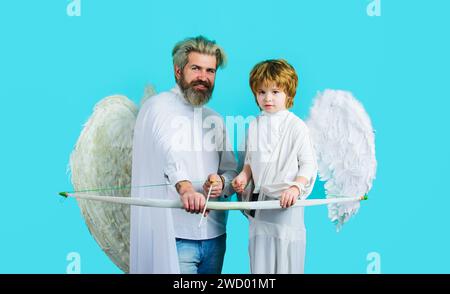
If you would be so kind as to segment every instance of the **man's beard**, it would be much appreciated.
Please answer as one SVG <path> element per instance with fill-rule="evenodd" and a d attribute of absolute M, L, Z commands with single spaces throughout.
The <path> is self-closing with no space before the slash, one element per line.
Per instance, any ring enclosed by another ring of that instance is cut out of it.
<path fill-rule="evenodd" d="M 207 103 L 210 99 L 214 88 L 209 81 L 205 81 L 197 80 L 190 82 L 192 83 L 187 83 L 183 75 L 181 75 L 178 81 L 178 84 L 185 98 L 191 105 L 196 106 L 201 106 Z M 194 87 L 202 84 L 206 88 L 203 90 L 196 90 Z"/>

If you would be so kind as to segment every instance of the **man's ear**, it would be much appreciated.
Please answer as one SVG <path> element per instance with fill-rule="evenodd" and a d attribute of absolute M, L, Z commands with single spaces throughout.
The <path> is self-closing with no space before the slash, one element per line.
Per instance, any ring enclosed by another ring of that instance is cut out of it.
<path fill-rule="evenodd" d="M 180 76 L 181 78 L 182 70 L 176 65 L 174 65 L 174 71 L 176 79 L 179 80 Z"/>

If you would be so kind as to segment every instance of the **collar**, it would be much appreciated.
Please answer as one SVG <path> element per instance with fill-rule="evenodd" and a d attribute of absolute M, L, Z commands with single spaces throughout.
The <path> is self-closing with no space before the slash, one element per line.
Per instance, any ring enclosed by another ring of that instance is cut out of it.
<path fill-rule="evenodd" d="M 289 114 L 289 110 L 285 109 L 287 110 L 281 110 L 274 113 L 270 113 L 265 111 L 261 111 L 261 115 L 263 116 L 272 117 L 284 117 L 288 115 Z"/>

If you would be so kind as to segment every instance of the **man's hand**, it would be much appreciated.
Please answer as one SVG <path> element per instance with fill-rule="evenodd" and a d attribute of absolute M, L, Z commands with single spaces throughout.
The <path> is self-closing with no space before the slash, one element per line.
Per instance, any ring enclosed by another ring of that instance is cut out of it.
<path fill-rule="evenodd" d="M 297 199 L 300 194 L 299 188 L 295 186 L 291 186 L 291 187 L 282 192 L 280 199 L 280 206 L 283 208 L 287 208 L 295 204 Z"/>
<path fill-rule="evenodd" d="M 242 193 L 245 189 L 248 183 L 247 178 L 244 173 L 240 173 L 238 176 L 233 179 L 232 183 L 231 183 L 234 190 L 238 193 Z"/>
<path fill-rule="evenodd" d="M 205 195 L 208 195 L 209 189 L 211 185 L 212 187 L 210 197 L 215 198 L 220 196 L 222 192 L 224 184 L 221 177 L 219 175 L 215 174 L 210 174 L 207 179 L 203 185 L 203 188 Z"/>
<path fill-rule="evenodd" d="M 205 197 L 203 194 L 196 192 L 192 185 L 189 181 L 181 181 L 176 185 L 178 193 L 180 194 L 180 199 L 183 204 L 184 209 L 188 212 L 195 213 L 200 213 L 203 211 L 205 204 Z"/>

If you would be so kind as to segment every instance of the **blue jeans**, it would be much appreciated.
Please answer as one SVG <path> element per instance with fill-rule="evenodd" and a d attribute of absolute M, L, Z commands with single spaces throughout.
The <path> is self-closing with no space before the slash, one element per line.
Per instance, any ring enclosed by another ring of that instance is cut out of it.
<path fill-rule="evenodd" d="M 226 249 L 226 234 L 224 234 L 215 238 L 204 240 L 192 240 L 176 238 L 176 243 L 181 274 L 220 274 L 222 270 L 223 262 Z"/>

